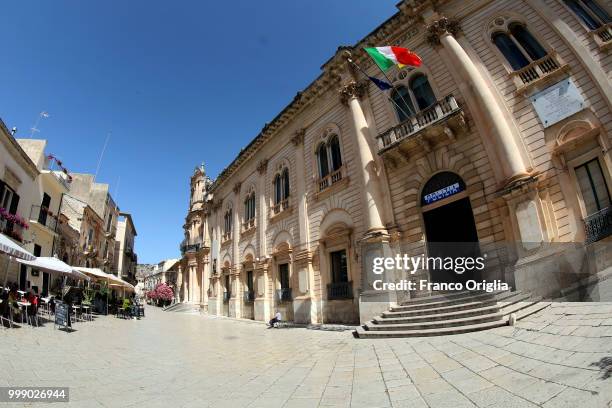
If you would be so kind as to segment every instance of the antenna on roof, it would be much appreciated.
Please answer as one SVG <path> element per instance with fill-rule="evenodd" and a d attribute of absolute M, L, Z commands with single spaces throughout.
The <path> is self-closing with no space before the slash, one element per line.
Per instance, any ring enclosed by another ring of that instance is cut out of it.
<path fill-rule="evenodd" d="M 104 154 L 109 140 L 112 132 L 111 130 L 110 132 L 108 132 L 105 142 L 98 161 L 94 177 L 93 181 L 95 182 L 96 178 L 97 178 L 98 174 L 101 164 L 102 159 Z"/>
<path fill-rule="evenodd" d="M 36 132 L 37 133 L 41 131 L 38 128 L 39 123 L 42 118 L 47 118 L 50 116 L 48 112 L 44 111 L 40 112 L 33 126 L 30 130 L 31 130 L 30 138 L 32 138 Z"/>

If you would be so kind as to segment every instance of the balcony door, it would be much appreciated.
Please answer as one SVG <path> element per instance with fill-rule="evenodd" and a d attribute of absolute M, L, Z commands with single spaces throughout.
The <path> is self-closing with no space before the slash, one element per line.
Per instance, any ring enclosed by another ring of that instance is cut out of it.
<path fill-rule="evenodd" d="M 48 194 L 44 193 L 38 217 L 38 223 L 42 225 L 46 225 L 47 215 L 47 211 L 45 211 L 50 209 L 51 198 Z"/>
<path fill-rule="evenodd" d="M 611 201 L 609 191 L 602 170 L 599 160 L 596 158 L 574 168 L 575 172 L 587 216 L 594 214 L 610 206 Z"/>

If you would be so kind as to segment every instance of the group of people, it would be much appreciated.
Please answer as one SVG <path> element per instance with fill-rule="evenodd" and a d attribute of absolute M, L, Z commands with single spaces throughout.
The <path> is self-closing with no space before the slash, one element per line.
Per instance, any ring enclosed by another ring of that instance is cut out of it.
<path fill-rule="evenodd" d="M 19 301 L 24 301 L 30 304 L 25 310 L 28 316 L 36 315 L 39 302 L 39 298 L 32 289 L 28 290 L 23 296 L 19 293 L 19 286 L 15 283 L 10 283 L 0 294 L 0 314 L 2 317 L 16 321 L 23 319 L 21 315 L 25 309 L 21 309 L 17 303 Z"/>

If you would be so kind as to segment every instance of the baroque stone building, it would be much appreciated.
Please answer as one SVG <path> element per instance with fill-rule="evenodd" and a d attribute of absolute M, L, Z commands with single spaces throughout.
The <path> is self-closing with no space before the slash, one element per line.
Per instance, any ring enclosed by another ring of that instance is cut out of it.
<path fill-rule="evenodd" d="M 322 73 L 264 128 L 211 183 L 201 166 L 191 176 L 191 195 L 177 283 L 181 300 L 200 304 L 208 313 L 265 320 L 279 309 L 284 319 L 299 322 L 364 322 L 398 300 L 397 296 L 414 296 L 420 293 L 383 293 L 372 290 L 368 270 L 372 257 L 433 252 L 432 242 L 476 242 L 480 251 L 490 253 L 487 270 L 477 278 L 506 280 L 515 289 L 532 291 L 544 296 L 557 297 L 573 280 L 556 272 L 568 266 L 556 264 L 565 243 L 602 241 L 610 233 L 610 134 L 612 126 L 610 70 L 612 37 L 609 2 L 590 0 L 444 0 L 407 0 L 399 3 L 397 13 L 352 47 L 342 47 L 322 67 Z M 371 76 L 382 77 L 362 47 L 396 45 L 414 50 L 424 60 L 420 68 L 389 69 L 388 75 L 394 89 L 382 92 L 353 67 L 355 62 Z M 610 259 L 604 246 L 598 262 L 601 267 Z"/>

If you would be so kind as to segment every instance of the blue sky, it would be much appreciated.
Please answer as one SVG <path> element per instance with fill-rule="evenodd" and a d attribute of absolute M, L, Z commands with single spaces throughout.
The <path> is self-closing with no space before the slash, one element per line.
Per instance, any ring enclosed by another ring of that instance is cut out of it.
<path fill-rule="evenodd" d="M 69 171 L 94 173 L 107 133 L 112 132 L 97 179 L 108 184 L 122 211 L 132 212 L 138 233 L 136 248 L 140 262 L 154 262 L 179 255 L 178 247 L 188 203 L 189 178 L 195 166 L 204 161 L 209 175 L 215 177 L 256 134 L 302 89 L 320 74 L 320 66 L 333 55 L 338 45 L 353 44 L 395 12 L 395 1 L 347 0 L 295 2 L 291 1 L 154 1 L 148 0 L 48 1 L 4 2 L 0 30 L 4 58 L 0 66 L 0 116 L 9 128 L 18 127 L 17 137 L 28 137 L 39 112 L 48 111 L 51 117 L 41 120 L 38 137 L 48 139 L 48 152 L 60 157 Z"/>

